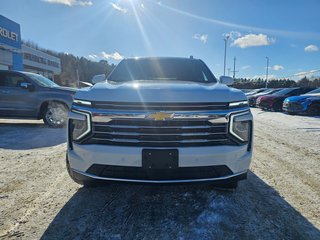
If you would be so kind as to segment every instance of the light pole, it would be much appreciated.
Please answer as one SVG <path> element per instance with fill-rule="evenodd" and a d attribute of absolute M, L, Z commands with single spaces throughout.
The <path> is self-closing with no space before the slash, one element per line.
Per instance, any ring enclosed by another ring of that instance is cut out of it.
<path fill-rule="evenodd" d="M 226 69 L 228 70 L 228 76 L 230 76 L 231 68 Z"/>
<path fill-rule="evenodd" d="M 269 57 L 266 57 L 267 64 L 266 71 L 266 83 L 265 87 L 267 88 L 268 82 L 268 77 L 269 63 Z"/>
<path fill-rule="evenodd" d="M 240 72 L 238 71 L 236 71 L 236 58 L 235 56 L 233 60 L 234 60 L 233 72 L 232 70 L 233 74 L 233 79 L 235 79 L 235 76 L 236 72 Z"/>
<path fill-rule="evenodd" d="M 230 37 L 229 35 L 226 35 L 224 39 L 225 44 L 224 59 L 224 77 L 226 74 L 226 60 L 227 46 L 227 42 Z"/>

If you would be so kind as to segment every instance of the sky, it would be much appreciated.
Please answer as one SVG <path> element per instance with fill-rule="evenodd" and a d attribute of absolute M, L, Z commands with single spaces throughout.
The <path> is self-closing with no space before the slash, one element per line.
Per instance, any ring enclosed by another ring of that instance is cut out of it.
<path fill-rule="evenodd" d="M 266 1 L 254 0 L 77 0 L 0 0 L 0 14 L 21 24 L 22 39 L 35 41 L 39 46 L 49 49 L 73 54 L 77 56 L 83 56 L 93 61 L 104 59 L 117 64 L 124 57 L 156 56 L 187 57 L 191 56 L 204 60 L 217 78 L 224 73 L 224 39 L 227 38 L 227 54 L 226 75 L 232 75 L 234 57 L 236 57 L 236 77 L 265 78 L 267 59 L 269 57 L 269 78 L 284 78 L 299 79 L 305 75 L 311 77 L 320 75 L 320 32 L 319 16 L 320 0 L 292 0 L 288 1 L 270 0 Z"/>

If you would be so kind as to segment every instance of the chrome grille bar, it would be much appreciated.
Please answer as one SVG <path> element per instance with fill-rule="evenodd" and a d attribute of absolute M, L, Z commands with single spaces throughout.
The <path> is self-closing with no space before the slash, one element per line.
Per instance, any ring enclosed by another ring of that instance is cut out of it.
<path fill-rule="evenodd" d="M 109 141 L 123 143 L 158 143 L 162 141 L 144 141 L 133 139 L 125 139 L 109 138 L 111 139 L 99 138 L 94 137 L 91 139 L 99 141 Z M 223 139 L 216 139 L 212 140 L 202 139 L 184 140 L 176 141 L 166 141 L 166 143 L 204 143 L 213 142 L 228 141 L 227 137 Z"/>
<path fill-rule="evenodd" d="M 165 107 L 167 103 L 158 103 L 157 107 L 163 107 L 160 112 L 167 117 L 158 119 L 152 116 L 159 112 L 155 111 L 148 111 L 151 109 L 135 109 L 131 103 L 126 103 L 121 105 L 125 108 L 117 109 L 113 108 L 103 109 L 93 106 L 92 108 L 80 106 L 73 107 L 80 108 L 84 111 L 91 112 L 91 121 L 92 133 L 86 138 L 81 140 L 80 144 L 100 144 L 126 146 L 157 147 L 173 147 L 194 146 L 239 145 L 228 132 L 230 114 L 232 113 L 248 111 L 248 107 L 243 107 L 236 110 L 220 109 L 213 111 L 206 108 L 201 108 L 208 104 L 198 104 L 199 108 L 194 108 L 196 104 L 186 111 L 187 105 L 183 105 L 184 109 L 180 109 L 177 111 L 167 111 Z M 180 103 L 169 106 L 180 107 Z M 149 107 L 154 105 L 147 104 Z"/>

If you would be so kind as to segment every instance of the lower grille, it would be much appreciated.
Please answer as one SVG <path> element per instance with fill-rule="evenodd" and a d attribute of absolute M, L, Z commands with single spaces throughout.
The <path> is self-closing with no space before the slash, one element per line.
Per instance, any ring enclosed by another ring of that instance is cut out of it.
<path fill-rule="evenodd" d="M 257 102 L 256 105 L 261 108 L 270 108 L 271 106 L 271 102 L 263 101 L 259 101 L 261 102 Z"/>
<path fill-rule="evenodd" d="M 144 169 L 140 167 L 130 167 L 114 166 L 97 164 L 93 164 L 86 172 L 100 177 L 111 178 L 127 179 L 142 180 L 184 180 L 193 179 L 216 178 L 226 176 L 233 174 L 233 173 L 227 166 L 223 165 L 210 166 L 200 167 L 183 167 L 175 169 L 169 169 L 163 170 L 159 169 L 155 170 Z"/>
<path fill-rule="evenodd" d="M 131 119 L 129 120 L 113 120 L 107 123 L 93 122 L 92 125 L 92 133 L 90 137 L 86 139 L 83 143 L 90 144 L 98 144 L 119 145 L 132 146 L 165 147 L 196 146 L 229 145 L 234 143 L 228 137 L 228 123 L 212 123 L 206 120 L 181 120 L 157 121 L 146 119 L 141 119 L 137 120 Z"/>
<path fill-rule="evenodd" d="M 284 108 L 285 107 L 289 110 L 295 111 L 299 111 L 303 110 L 303 106 L 301 104 L 292 102 L 293 103 L 288 103 L 284 104 Z"/>
<path fill-rule="evenodd" d="M 255 99 L 251 98 L 252 99 L 248 99 L 249 105 L 250 106 L 254 106 L 256 104 Z"/>

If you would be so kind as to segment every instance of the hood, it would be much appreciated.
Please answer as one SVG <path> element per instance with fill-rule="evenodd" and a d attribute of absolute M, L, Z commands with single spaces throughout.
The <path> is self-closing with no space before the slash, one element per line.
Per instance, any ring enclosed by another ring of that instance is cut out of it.
<path fill-rule="evenodd" d="M 249 98 L 247 99 L 257 99 L 257 98 L 262 96 L 271 95 L 267 93 L 257 93 L 259 94 L 255 94 L 247 97 Z"/>
<path fill-rule="evenodd" d="M 79 89 L 75 88 L 69 87 L 57 86 L 59 87 L 55 87 L 51 89 L 57 90 L 59 91 L 68 93 L 73 94 Z"/>
<path fill-rule="evenodd" d="M 240 90 L 227 87 L 226 85 L 217 83 L 213 84 L 202 84 L 190 82 L 168 82 L 156 83 L 149 81 L 137 81 L 121 83 L 116 83 L 105 81 L 107 82 L 102 82 L 95 85 L 89 89 L 80 89 L 76 94 L 74 98 L 91 101 L 103 101 L 126 102 L 142 102 L 140 101 L 149 102 L 223 102 L 242 101 L 246 100 L 244 93 Z"/>
<path fill-rule="evenodd" d="M 293 102 L 302 101 L 306 99 L 320 99 L 320 96 L 318 95 L 301 95 L 299 96 L 295 96 L 286 98 L 285 101 L 288 102 Z"/>
<path fill-rule="evenodd" d="M 283 96 L 269 95 L 263 95 L 265 96 L 260 96 L 258 97 L 262 100 L 275 100 L 279 99 L 284 98 Z"/>

